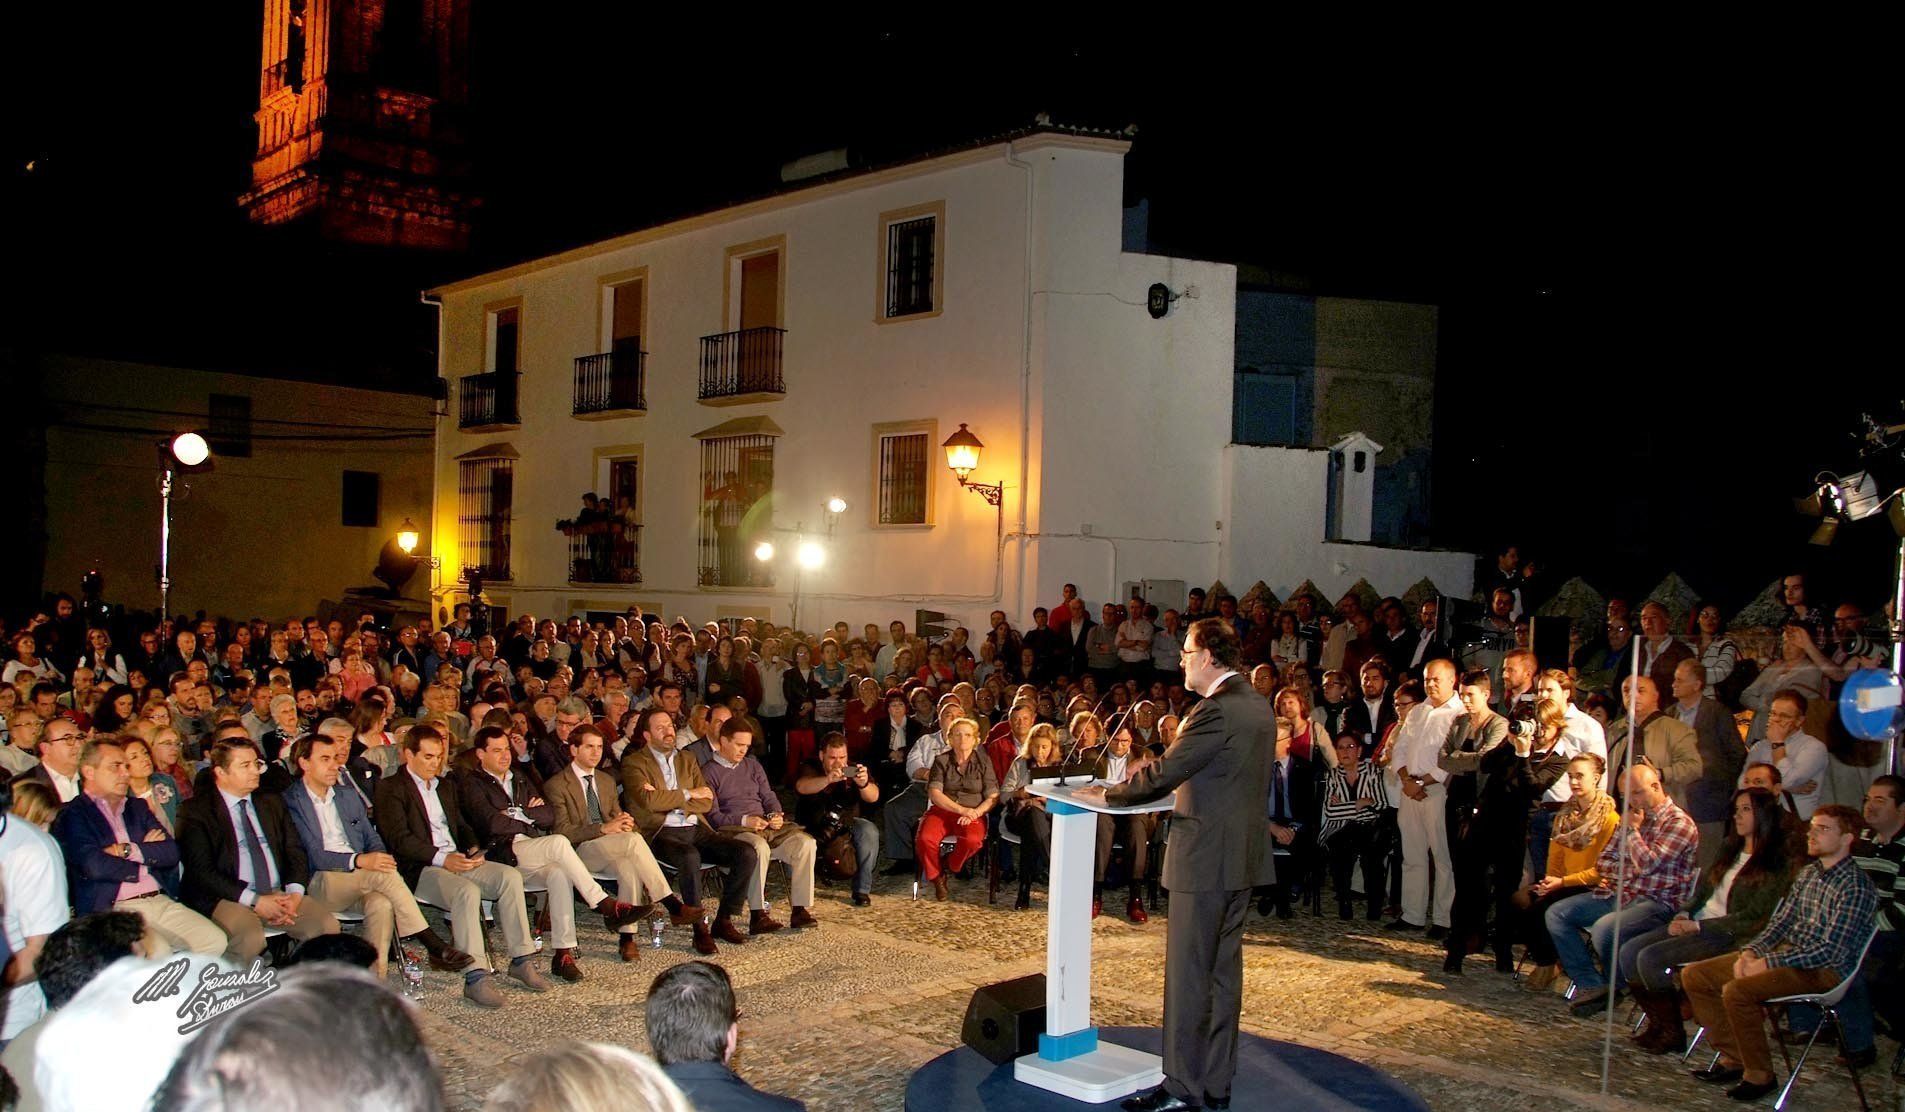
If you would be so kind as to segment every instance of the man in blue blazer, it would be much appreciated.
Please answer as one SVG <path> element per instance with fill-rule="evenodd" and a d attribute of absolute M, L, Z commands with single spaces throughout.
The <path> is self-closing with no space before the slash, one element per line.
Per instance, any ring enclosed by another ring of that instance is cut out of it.
<path fill-rule="evenodd" d="M 349 747 L 321 734 L 308 734 L 296 740 L 289 755 L 300 776 L 282 793 L 284 805 L 305 848 L 312 872 L 310 895 L 326 906 L 363 915 L 363 937 L 377 949 L 376 976 L 383 977 L 393 931 L 426 947 L 432 968 L 458 973 L 473 963 L 473 957 L 449 945 L 432 931 L 370 818 L 364 799 L 344 769 Z"/>
<path fill-rule="evenodd" d="M 49 831 L 60 844 L 66 862 L 70 897 L 78 914 L 115 910 L 137 913 L 146 924 L 145 947 L 148 956 L 161 957 L 176 950 L 215 955 L 225 952 L 228 940 L 224 931 L 206 917 L 165 895 L 154 873 L 180 864 L 179 846 L 142 799 L 128 797 L 129 769 L 123 746 L 114 736 L 89 740 L 81 750 L 79 765 L 82 792 L 56 814 Z"/>

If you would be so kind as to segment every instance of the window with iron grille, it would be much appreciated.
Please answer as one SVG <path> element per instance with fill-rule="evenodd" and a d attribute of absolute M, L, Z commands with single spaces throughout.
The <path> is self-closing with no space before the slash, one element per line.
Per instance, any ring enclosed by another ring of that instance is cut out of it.
<path fill-rule="evenodd" d="M 699 565 L 698 583 L 702 586 L 772 586 L 772 568 L 752 556 L 756 542 L 769 539 L 772 525 L 773 454 L 774 438 L 763 434 L 704 439 L 701 443 L 701 495 L 698 525 Z"/>
<path fill-rule="evenodd" d="M 928 524 L 928 434 L 924 432 L 906 432 L 879 436 L 878 485 L 878 519 L 880 524 Z"/>
<path fill-rule="evenodd" d="M 510 579 L 511 516 L 513 509 L 513 458 L 462 460 L 459 471 L 459 518 L 463 566 L 479 569 L 486 580 L 499 581 Z"/>
<path fill-rule="evenodd" d="M 932 312 L 935 308 L 935 281 L 937 216 L 928 215 L 911 219 L 895 221 L 887 225 L 885 315 L 890 318 Z"/>
<path fill-rule="evenodd" d="M 208 405 L 208 424 L 206 438 L 214 456 L 247 458 L 251 456 L 252 421 L 250 396 L 211 394 Z"/>

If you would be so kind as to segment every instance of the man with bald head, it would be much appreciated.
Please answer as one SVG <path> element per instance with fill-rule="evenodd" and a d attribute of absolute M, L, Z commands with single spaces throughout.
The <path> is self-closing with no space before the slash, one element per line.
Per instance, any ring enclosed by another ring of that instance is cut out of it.
<path fill-rule="evenodd" d="M 1620 692 L 1628 714 L 1611 725 L 1607 732 L 1610 758 L 1607 771 L 1609 787 L 1619 784 L 1618 776 L 1640 755 L 1650 759 L 1671 796 L 1680 807 L 1686 808 L 1693 786 L 1705 769 L 1694 730 L 1663 709 L 1660 696 L 1661 690 L 1645 672 L 1638 676 L 1623 679 Z M 1630 744 L 1632 734 L 1638 733 L 1638 744 Z"/>
<path fill-rule="evenodd" d="M 1397 728 L 1389 763 L 1396 772 L 1403 796 L 1398 812 L 1404 858 L 1401 916 L 1387 925 L 1395 931 L 1427 927 L 1430 940 L 1444 939 L 1451 921 L 1454 885 L 1446 809 L 1447 773 L 1440 768 L 1440 751 L 1455 721 L 1465 713 L 1456 698 L 1456 671 L 1452 660 L 1435 659 L 1425 665 L 1423 685 L 1426 698 Z"/>
<path fill-rule="evenodd" d="M 1642 757 L 1626 775 L 1621 787 L 1625 801 L 1621 814 L 1629 830 L 1608 840 L 1597 861 L 1598 887 L 1552 904 L 1544 917 L 1561 964 L 1578 989 L 1573 1005 L 1576 1015 L 1586 1015 L 1606 1007 L 1610 979 L 1620 976 L 1613 946 L 1617 925 L 1620 938 L 1631 939 L 1664 925 L 1691 897 L 1695 883 L 1698 830 L 1692 818 L 1668 796 L 1657 768 Z"/>

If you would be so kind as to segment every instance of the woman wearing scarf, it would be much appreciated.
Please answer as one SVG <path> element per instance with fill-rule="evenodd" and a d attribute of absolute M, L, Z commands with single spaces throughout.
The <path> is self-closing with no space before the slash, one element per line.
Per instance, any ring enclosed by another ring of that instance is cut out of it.
<path fill-rule="evenodd" d="M 1521 915 L 1520 934 L 1527 944 L 1527 952 L 1537 966 L 1526 982 L 1531 990 L 1547 989 L 1559 974 L 1558 957 L 1545 925 L 1546 908 L 1572 895 L 1594 888 L 1600 881 L 1596 865 L 1602 849 L 1617 830 L 1620 820 L 1613 797 L 1600 788 L 1605 765 L 1601 757 L 1584 753 L 1570 760 L 1565 773 L 1571 793 L 1569 801 L 1555 813 L 1545 876 L 1534 885 L 1516 892 L 1512 902 Z"/>

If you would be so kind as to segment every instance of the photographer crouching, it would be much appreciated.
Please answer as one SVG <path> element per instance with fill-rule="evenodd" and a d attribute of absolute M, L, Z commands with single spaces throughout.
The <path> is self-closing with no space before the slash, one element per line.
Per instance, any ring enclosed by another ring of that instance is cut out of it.
<path fill-rule="evenodd" d="M 802 762 L 795 781 L 797 822 L 814 838 L 819 848 L 819 868 L 838 876 L 852 876 L 852 901 L 857 907 L 871 904 L 871 886 L 880 846 L 879 828 L 860 814 L 863 806 L 878 803 L 881 794 L 865 765 L 849 763 L 845 734 L 834 732 L 826 737 L 817 758 Z"/>

